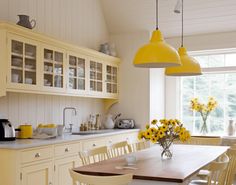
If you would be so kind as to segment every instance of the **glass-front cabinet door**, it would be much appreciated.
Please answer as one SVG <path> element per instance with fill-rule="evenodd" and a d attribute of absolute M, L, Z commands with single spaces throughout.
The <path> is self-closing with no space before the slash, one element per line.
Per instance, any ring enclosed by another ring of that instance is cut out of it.
<path fill-rule="evenodd" d="M 10 61 L 9 66 L 10 64 L 10 69 L 8 77 L 8 84 L 10 84 L 10 86 L 14 86 L 14 88 L 28 87 L 33 88 L 37 86 L 35 85 L 38 85 L 37 77 L 38 73 L 38 45 L 32 41 L 28 40 L 27 39 L 15 36 L 9 36 L 9 40 L 8 41 L 10 48 L 9 47 L 10 55 Z"/>
<path fill-rule="evenodd" d="M 117 66 L 107 65 L 106 66 L 106 93 L 113 94 L 117 94 L 118 92 L 118 68 Z"/>
<path fill-rule="evenodd" d="M 65 74 L 65 54 L 64 52 L 59 50 L 60 49 L 56 49 L 48 47 L 44 47 L 43 52 L 43 86 L 45 87 L 61 89 L 61 90 L 64 89 L 65 85 L 64 86 Z"/>
<path fill-rule="evenodd" d="M 68 63 L 69 63 L 68 70 L 68 87 L 69 91 L 74 92 L 80 92 L 84 93 L 86 91 L 87 87 L 87 79 L 86 81 L 87 75 L 87 69 L 86 58 L 84 57 L 71 54 L 69 54 L 69 58 Z"/>
<path fill-rule="evenodd" d="M 102 93 L 103 91 L 103 64 L 101 62 L 93 61 L 95 60 L 90 60 L 89 71 L 89 89 L 91 93 Z"/>

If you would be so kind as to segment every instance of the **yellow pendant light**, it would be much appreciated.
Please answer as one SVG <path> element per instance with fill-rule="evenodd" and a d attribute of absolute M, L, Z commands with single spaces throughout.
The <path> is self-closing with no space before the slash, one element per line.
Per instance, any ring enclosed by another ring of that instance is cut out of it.
<path fill-rule="evenodd" d="M 181 65 L 180 58 L 176 50 L 165 42 L 161 33 L 159 29 L 158 28 L 158 0 L 156 0 L 156 29 L 157 30 L 153 31 L 152 36 L 150 42 L 139 49 L 135 56 L 133 63 L 135 67 L 152 68 L 163 68 L 173 66 L 179 66 Z"/>
<path fill-rule="evenodd" d="M 182 1 L 182 29 L 181 42 L 181 46 L 178 51 L 178 53 L 179 53 L 182 65 L 180 66 L 174 67 L 170 67 L 166 68 L 165 73 L 168 76 L 193 76 L 202 75 L 201 68 L 198 62 L 192 57 L 187 54 L 187 50 L 186 49 L 183 45 L 183 0 Z"/>

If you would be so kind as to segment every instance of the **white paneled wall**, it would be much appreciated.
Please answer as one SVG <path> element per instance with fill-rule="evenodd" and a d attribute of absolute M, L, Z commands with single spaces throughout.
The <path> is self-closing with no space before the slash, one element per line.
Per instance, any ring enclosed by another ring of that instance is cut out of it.
<path fill-rule="evenodd" d="M 14 93 L 8 93 L 8 95 L 0 98 L 0 118 L 8 118 L 16 127 L 20 124 L 29 123 L 35 127 L 38 123 L 51 123 L 62 124 L 63 120 L 63 107 L 75 107 L 79 113 L 75 116 L 69 109 L 66 113 L 66 122 L 71 123 L 78 127 L 81 121 L 86 121 L 90 113 L 91 114 L 103 114 L 103 106 L 102 100 L 90 98 L 67 97 L 61 96 L 39 95 L 30 94 Z"/>
<path fill-rule="evenodd" d="M 16 23 L 18 20 L 17 14 L 28 14 L 32 18 L 36 19 L 37 23 L 35 30 L 67 41 L 81 46 L 97 49 L 100 44 L 108 40 L 108 32 L 99 0 L 0 0 L 0 20 L 7 20 Z"/>

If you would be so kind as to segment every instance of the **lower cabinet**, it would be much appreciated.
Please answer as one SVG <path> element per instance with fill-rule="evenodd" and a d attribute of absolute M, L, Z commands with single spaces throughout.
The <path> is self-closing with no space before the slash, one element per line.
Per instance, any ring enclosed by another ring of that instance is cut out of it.
<path fill-rule="evenodd" d="M 53 162 L 51 161 L 49 162 L 45 162 L 38 164 L 33 165 L 24 167 L 21 170 L 21 185 L 53 185 Z"/>
<path fill-rule="evenodd" d="M 91 139 L 86 139 L 78 141 L 73 141 L 64 143 L 45 146 L 39 147 L 35 147 L 26 149 L 18 150 L 4 149 L 0 149 L 0 162 L 1 166 L 0 181 L 0 185 L 73 185 L 69 172 L 69 169 L 77 167 L 81 165 L 81 162 L 79 158 L 79 152 L 85 150 L 97 147 L 104 146 L 108 146 L 117 142 L 126 140 L 130 143 L 135 142 L 137 136 L 137 132 L 133 131 L 133 132 L 114 135 L 98 137 Z"/>
<path fill-rule="evenodd" d="M 71 169 L 79 166 L 79 160 L 78 156 L 74 156 L 76 157 L 72 157 L 61 159 L 55 160 L 54 167 L 54 179 L 55 185 L 73 185 L 73 183 L 71 177 L 69 173 L 69 169 Z"/>

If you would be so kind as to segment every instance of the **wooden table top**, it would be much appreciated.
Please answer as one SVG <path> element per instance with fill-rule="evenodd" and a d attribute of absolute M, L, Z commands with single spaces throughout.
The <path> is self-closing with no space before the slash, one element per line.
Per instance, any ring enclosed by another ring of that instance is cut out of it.
<path fill-rule="evenodd" d="M 138 168 L 136 170 L 126 169 L 116 169 L 117 166 L 126 166 L 125 156 L 120 157 L 111 159 L 97 163 L 73 169 L 74 171 L 85 174 L 90 175 L 116 175 L 123 174 L 132 173 L 134 179 L 151 180 L 157 181 L 176 182 L 182 183 L 193 175 L 199 170 L 214 160 L 222 154 L 227 151 L 228 147 L 222 146 L 213 146 L 191 145 L 179 145 L 175 144 L 173 147 L 173 155 L 172 159 L 168 160 L 161 160 L 161 150 L 159 146 L 155 146 L 129 155 L 136 155 L 137 161 L 134 167 Z"/>

